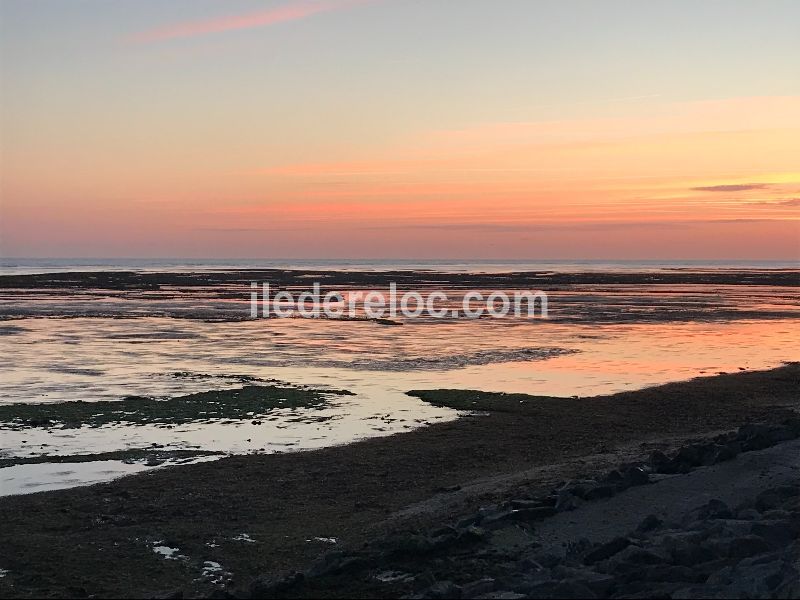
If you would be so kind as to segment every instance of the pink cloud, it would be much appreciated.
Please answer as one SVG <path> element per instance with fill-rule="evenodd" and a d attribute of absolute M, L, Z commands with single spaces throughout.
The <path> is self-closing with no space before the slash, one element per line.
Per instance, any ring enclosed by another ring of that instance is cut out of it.
<path fill-rule="evenodd" d="M 206 20 L 180 23 L 164 27 L 141 32 L 132 36 L 131 40 L 138 43 L 156 42 L 174 39 L 235 30 L 255 28 L 304 19 L 320 13 L 343 9 L 373 1 L 371 0 L 314 0 L 288 3 L 273 9 L 240 15 L 229 15 Z"/>

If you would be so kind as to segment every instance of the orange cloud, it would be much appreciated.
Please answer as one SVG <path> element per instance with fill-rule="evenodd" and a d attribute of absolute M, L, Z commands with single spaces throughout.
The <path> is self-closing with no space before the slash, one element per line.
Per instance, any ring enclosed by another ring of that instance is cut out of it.
<path fill-rule="evenodd" d="M 132 41 L 140 43 L 156 42 L 180 38 L 192 37 L 207 34 L 269 26 L 279 23 L 299 20 L 313 16 L 320 13 L 347 8 L 354 5 L 363 4 L 372 0 L 319 0 L 315 1 L 294 2 L 269 10 L 241 15 L 232 15 L 206 20 L 180 23 L 139 33 L 132 37 Z"/>

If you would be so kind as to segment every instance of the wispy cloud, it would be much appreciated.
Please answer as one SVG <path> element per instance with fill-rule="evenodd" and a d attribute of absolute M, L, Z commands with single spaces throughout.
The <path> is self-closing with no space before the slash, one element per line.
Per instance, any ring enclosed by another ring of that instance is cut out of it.
<path fill-rule="evenodd" d="M 179 23 L 134 34 L 130 40 L 136 43 L 150 43 L 228 31 L 264 27 L 280 23 L 301 20 L 325 12 L 345 9 L 358 5 L 369 3 L 375 0 L 309 0 L 305 1 L 294 1 L 272 9 L 246 14 L 221 16 L 212 19 Z"/>
<path fill-rule="evenodd" d="M 747 184 L 729 184 L 695 187 L 691 189 L 695 191 L 716 192 L 734 192 L 754 190 L 758 190 L 766 188 L 770 184 L 757 183 Z"/>
<path fill-rule="evenodd" d="M 779 208 L 788 207 L 800 207 L 800 197 L 796 198 L 792 198 L 773 200 L 764 200 L 748 203 L 750 204 L 759 205 L 767 207 Z"/>

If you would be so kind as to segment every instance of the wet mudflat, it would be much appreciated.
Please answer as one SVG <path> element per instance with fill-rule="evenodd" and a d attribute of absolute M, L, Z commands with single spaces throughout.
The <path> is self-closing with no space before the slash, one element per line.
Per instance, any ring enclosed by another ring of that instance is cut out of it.
<path fill-rule="evenodd" d="M 506 496 L 516 497 L 520 491 L 503 485 L 497 478 L 542 467 L 538 484 L 545 488 L 603 464 L 618 464 L 621 459 L 750 421 L 775 419 L 799 404 L 800 368 L 796 364 L 769 371 L 716 376 L 613 395 L 580 400 L 527 398 L 520 410 L 513 410 L 521 399 L 474 393 L 480 412 L 408 433 L 309 452 L 233 457 L 212 462 L 161 470 L 92 487 L 0 499 L 0 517 L 6 525 L 0 533 L 0 567 L 8 572 L 0 581 L 3 597 L 102 595 L 107 596 L 144 596 L 181 589 L 188 595 L 208 594 L 221 585 L 245 585 L 259 575 L 304 567 L 332 546 L 349 548 L 394 529 L 421 526 L 443 517 L 431 512 L 416 512 L 413 517 L 399 518 L 405 509 L 481 479 L 492 480 L 481 492 L 461 498 L 456 506 L 446 505 L 447 520 Z M 153 548 L 170 548 L 168 558 Z M 217 563 L 225 575 L 207 567 Z M 538 482 L 527 480 L 526 487 L 535 487 Z"/>

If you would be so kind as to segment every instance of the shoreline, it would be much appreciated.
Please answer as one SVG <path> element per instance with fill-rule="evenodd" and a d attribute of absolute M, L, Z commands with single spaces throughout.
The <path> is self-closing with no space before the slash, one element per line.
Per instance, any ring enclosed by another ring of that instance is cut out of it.
<path fill-rule="evenodd" d="M 208 286 L 231 286 L 245 289 L 249 298 L 250 281 L 268 282 L 275 286 L 300 290 L 309 289 L 314 282 L 319 282 L 325 291 L 346 286 L 357 288 L 361 286 L 386 287 L 390 284 L 432 287 L 512 289 L 516 287 L 533 288 L 544 286 L 595 285 L 681 285 L 685 284 L 747 286 L 755 285 L 797 287 L 800 276 L 799 268 L 769 268 L 744 267 L 724 270 L 696 269 L 652 271 L 644 270 L 595 270 L 561 271 L 557 269 L 515 270 L 497 272 L 467 271 L 463 272 L 415 269 L 359 270 L 341 270 L 258 268 L 241 269 L 227 268 L 205 271 L 137 271 L 133 270 L 107 271 L 102 270 L 51 272 L 31 274 L 0 274 L 0 289 L 88 289 L 156 291 L 167 285 L 169 289 L 193 288 Z"/>
<path fill-rule="evenodd" d="M 315 283 L 319 283 L 319 297 L 350 291 L 387 291 L 394 284 L 399 294 L 414 291 L 422 293 L 444 292 L 447 318 L 420 318 L 416 322 L 468 322 L 466 315 L 453 316 L 452 310 L 466 291 L 544 292 L 550 300 L 548 322 L 578 324 L 616 324 L 710 322 L 797 319 L 800 270 L 747 268 L 727 270 L 603 271 L 565 271 L 551 270 L 491 272 L 453 272 L 430 270 L 356 270 L 274 269 L 223 269 L 208 271 L 82 271 L 0 276 L 0 323 L 0 335 L 13 335 L 15 324 L 27 319 L 114 318 L 167 318 L 212 323 L 245 323 L 255 320 L 251 313 L 251 283 L 268 283 L 274 292 L 311 293 Z M 322 320 L 364 322 L 385 327 L 412 322 L 403 318 L 369 318 L 360 306 L 356 313 Z M 599 301 L 612 296 L 613 302 Z M 737 297 L 736 303 L 725 299 Z"/>
<path fill-rule="evenodd" d="M 578 400 L 464 391 L 482 412 L 464 414 L 460 419 L 400 434 L 311 451 L 280 454 L 229 457 L 213 462 L 164 469 L 89 487 L 0 498 L 0 568 L 8 573 L 0 579 L 1 597 L 64 596 L 149 596 L 177 588 L 189 596 L 207 596 L 219 586 L 201 575 L 203 563 L 221 564 L 232 575 L 226 581 L 241 587 L 262 574 L 303 569 L 326 550 L 355 547 L 397 528 L 430 524 L 476 510 L 482 505 L 518 495 L 519 487 L 547 489 L 560 482 L 639 458 L 656 449 L 665 450 L 749 422 L 774 422 L 800 406 L 800 364 L 794 363 L 775 369 L 699 378 L 635 391 Z M 179 550 L 188 560 L 168 560 L 152 551 L 156 542 Z M 457 402 L 444 391 L 436 391 L 439 401 Z"/>

